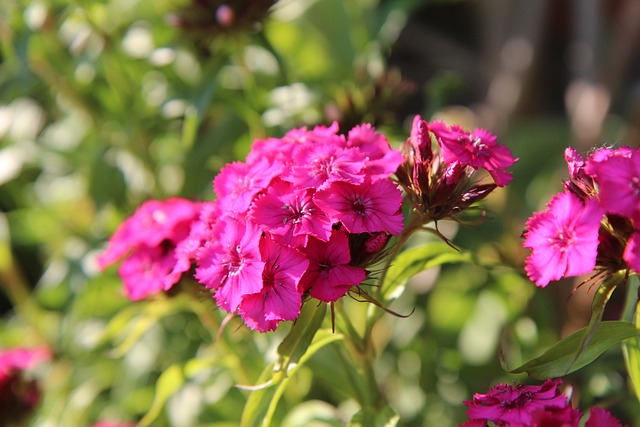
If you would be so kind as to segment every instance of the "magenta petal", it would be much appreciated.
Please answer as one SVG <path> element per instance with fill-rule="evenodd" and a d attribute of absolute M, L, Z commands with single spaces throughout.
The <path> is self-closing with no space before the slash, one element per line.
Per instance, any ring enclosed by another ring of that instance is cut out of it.
<path fill-rule="evenodd" d="M 598 236 L 599 227 L 604 214 L 597 201 L 590 199 L 583 205 L 582 201 L 572 193 L 560 193 L 552 198 L 544 212 L 536 213 L 529 220 L 526 227 L 524 247 L 532 249 L 530 256 L 526 259 L 525 269 L 529 277 L 539 286 L 545 287 L 550 281 L 559 279 L 563 277 L 576 276 L 590 272 L 595 266 L 599 241 Z"/>
<path fill-rule="evenodd" d="M 403 219 L 400 209 L 402 201 L 402 194 L 395 184 L 387 180 L 372 182 L 367 181 L 359 185 L 343 182 L 333 182 L 326 188 L 317 192 L 314 198 L 316 205 L 322 209 L 332 220 L 341 222 L 350 233 L 371 233 L 385 231 L 395 235 L 401 233 L 403 226 Z"/>
<path fill-rule="evenodd" d="M 633 270 L 640 273 L 640 232 L 636 231 L 629 240 L 625 249 L 623 258 Z"/>
<path fill-rule="evenodd" d="M 152 248 L 140 248 L 123 261 L 118 270 L 119 274 L 123 280 L 125 292 L 129 299 L 135 301 L 140 300 L 150 295 L 160 292 L 165 289 L 165 279 L 171 272 L 175 264 L 175 258 L 173 252 L 163 254 L 162 248 L 157 247 Z"/>
<path fill-rule="evenodd" d="M 602 408 L 598 407 L 592 407 L 589 412 L 589 417 L 586 423 L 585 422 L 585 427 L 623 427 L 619 420 L 610 414 L 609 412 Z"/>

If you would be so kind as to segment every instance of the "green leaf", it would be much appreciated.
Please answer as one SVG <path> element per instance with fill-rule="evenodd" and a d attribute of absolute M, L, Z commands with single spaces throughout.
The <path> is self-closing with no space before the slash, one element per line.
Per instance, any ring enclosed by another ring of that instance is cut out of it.
<path fill-rule="evenodd" d="M 307 347 L 305 352 L 301 355 L 296 364 L 291 365 L 286 374 L 278 383 L 271 382 L 270 378 L 277 374 L 276 367 L 273 365 L 268 366 L 261 375 L 258 381 L 260 385 L 256 387 L 249 397 L 243 411 L 240 427 L 246 427 L 271 426 L 277 406 L 290 380 L 300 368 L 305 365 L 310 358 L 322 348 L 334 342 L 345 339 L 343 335 L 338 333 L 334 333 L 328 330 L 321 330 L 316 334 L 314 333 L 313 343 Z"/>
<path fill-rule="evenodd" d="M 626 272 L 618 272 L 609 277 L 602 283 L 600 284 L 592 302 L 592 313 L 589 323 L 585 329 L 585 332 L 581 342 L 575 354 L 572 362 L 568 369 L 571 369 L 571 365 L 577 361 L 580 355 L 589 343 L 600 324 L 605 307 L 613 292 L 617 286 L 627 279 L 627 275 Z"/>
<path fill-rule="evenodd" d="M 472 259 L 469 253 L 462 253 L 457 251 L 445 243 L 441 242 L 431 242 L 424 245 L 408 249 L 398 255 L 396 259 L 389 269 L 382 285 L 384 300 L 391 299 L 398 289 L 406 284 L 409 279 L 418 273 L 447 263 L 453 263 L 468 262 Z"/>
<path fill-rule="evenodd" d="M 637 334 L 635 338 L 630 339 L 624 342 L 622 346 L 627 370 L 634 391 L 637 399 L 640 401 L 640 334 Z M 627 297 L 635 299 L 635 309 L 633 321 L 637 329 L 640 324 L 640 304 L 637 300 L 637 291 L 638 287 L 636 278 L 633 285 L 628 288 L 629 296 Z"/>
<path fill-rule="evenodd" d="M 139 423 L 140 426 L 149 426 L 159 415 L 168 399 L 183 385 L 185 380 L 181 366 L 174 364 L 165 370 L 160 376 L 156 384 L 156 391 L 152 405 L 148 412 Z"/>
<path fill-rule="evenodd" d="M 382 411 L 376 414 L 365 414 L 364 409 L 354 414 L 349 424 L 349 427 L 366 427 L 372 425 L 376 427 L 396 427 L 400 421 L 400 417 L 389 407 L 385 407 Z M 368 417 L 371 420 L 367 420 Z"/>
<path fill-rule="evenodd" d="M 290 365 L 297 363 L 307 350 L 313 339 L 316 333 L 323 323 L 326 313 L 327 303 L 322 303 L 318 304 L 310 301 L 303 305 L 300 315 L 291 328 L 289 333 L 278 347 L 279 360 L 274 369 L 274 375 L 273 380 L 276 383 L 286 376 Z"/>
<path fill-rule="evenodd" d="M 637 336 L 637 329 L 633 324 L 623 321 L 606 321 L 600 323 L 599 327 L 592 333 L 591 338 L 583 349 L 580 348 L 588 331 L 588 327 L 583 328 L 555 344 L 540 356 L 529 361 L 519 367 L 508 371 L 512 373 L 526 373 L 531 377 L 537 379 L 544 379 L 563 376 L 582 368 L 594 360 L 610 347 L 627 339 Z M 576 359 L 575 354 L 579 351 L 579 355 Z"/>

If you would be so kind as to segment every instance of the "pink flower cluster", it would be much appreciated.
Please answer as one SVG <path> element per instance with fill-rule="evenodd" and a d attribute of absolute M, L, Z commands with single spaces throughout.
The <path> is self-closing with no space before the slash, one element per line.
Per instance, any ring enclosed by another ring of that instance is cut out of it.
<path fill-rule="evenodd" d="M 98 262 L 103 267 L 126 257 L 119 270 L 124 282 L 127 295 L 134 300 L 169 288 L 195 264 L 195 278 L 213 292 L 217 305 L 231 313 L 238 313 L 249 327 L 261 331 L 273 330 L 281 322 L 298 318 L 303 298 L 307 295 L 325 302 L 334 302 L 367 278 L 366 266 L 380 256 L 391 235 L 398 235 L 403 229 L 402 192 L 390 178 L 404 159 L 401 153 L 390 148 L 388 141 L 370 125 L 357 126 L 344 135 L 338 134 L 338 125 L 292 130 L 283 137 L 256 141 L 244 162 L 231 163 L 223 168 L 213 182 L 216 201 L 196 203 L 181 199 L 153 200 L 144 204 L 117 230 Z"/>
<path fill-rule="evenodd" d="M 410 137 L 404 147 L 404 153 L 406 160 L 396 173 L 398 180 L 405 190 L 416 212 L 421 215 L 421 224 L 446 218 L 453 219 L 476 202 L 480 201 L 496 188 L 506 186 L 512 179 L 512 174 L 506 170 L 518 161 L 507 147 L 497 144 L 495 136 L 483 129 L 476 129 L 470 133 L 455 125 L 449 126 L 439 121 L 428 123 L 417 115 L 414 120 Z M 491 176 L 493 183 L 486 183 L 476 171 L 481 170 Z"/>
<path fill-rule="evenodd" d="M 199 217 L 202 203 L 179 198 L 172 198 L 164 201 L 151 200 L 142 204 L 133 215 L 125 220 L 110 239 L 107 249 L 98 257 L 98 265 L 102 269 L 124 258 L 118 271 L 123 281 L 126 295 L 132 300 L 139 300 L 163 290 L 167 290 L 177 283 L 183 273 L 189 270 L 190 265 L 180 261 L 176 246 L 189 235 L 192 225 Z"/>
<path fill-rule="evenodd" d="M 23 373 L 51 357 L 48 349 L 42 347 L 33 349 L 19 348 L 13 348 L 0 351 L 0 425 L 20 425 L 34 409 L 40 400 L 40 390 L 36 381 L 25 377 Z"/>
<path fill-rule="evenodd" d="M 579 427 L 582 416 L 578 408 L 572 408 L 568 398 L 562 394 L 560 388 L 562 381 L 558 379 L 554 380 L 549 379 L 540 385 L 499 384 L 484 394 L 475 394 L 472 399 L 463 403 L 468 408 L 467 415 L 471 419 L 460 426 L 463 427 L 486 427 L 490 426 L 507 427 Z M 622 427 L 621 423 L 607 411 L 597 406 L 590 409 L 584 427 Z"/>
<path fill-rule="evenodd" d="M 536 213 L 527 221 L 524 246 L 532 251 L 526 262 L 525 269 L 529 277 L 538 286 L 544 287 L 551 281 L 588 273 L 595 269 L 602 273 L 609 274 L 628 269 L 640 271 L 640 182 L 640 149 L 618 148 L 602 148 L 590 154 L 586 160 L 571 148 L 567 148 L 565 155 L 571 178 L 564 184 L 565 190 L 552 198 L 545 211 Z"/>
<path fill-rule="evenodd" d="M 196 261 L 196 279 L 213 292 L 218 306 L 231 313 L 238 313 L 249 327 L 261 331 L 274 330 L 280 322 L 297 319 L 305 295 L 327 302 L 335 301 L 367 278 L 366 265 L 387 244 L 388 236 L 399 234 L 403 228 L 403 218 L 401 213 L 402 193 L 389 178 L 403 160 L 400 153 L 391 149 L 385 137 L 368 124 L 355 127 L 346 136 L 338 134 L 338 126 L 292 130 L 283 137 L 256 141 L 245 161 L 226 165 L 212 183 L 217 199 L 206 208 L 210 212 L 183 245 L 185 253 Z"/>

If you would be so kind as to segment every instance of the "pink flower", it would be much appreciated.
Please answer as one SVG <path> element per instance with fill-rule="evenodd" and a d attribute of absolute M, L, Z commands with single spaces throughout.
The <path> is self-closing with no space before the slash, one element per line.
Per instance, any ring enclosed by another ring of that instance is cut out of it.
<path fill-rule="evenodd" d="M 633 233 L 626 246 L 623 257 L 630 267 L 638 273 L 640 270 L 640 231 L 635 231 L 637 232 Z"/>
<path fill-rule="evenodd" d="M 364 168 L 365 174 L 373 180 L 382 179 L 386 179 L 395 172 L 399 165 L 403 163 L 404 159 L 403 155 L 398 151 L 391 148 L 385 136 L 377 132 L 374 127 L 369 124 L 363 124 L 353 128 L 349 133 L 346 142 L 346 146 L 358 148 L 367 158 Z"/>
<path fill-rule="evenodd" d="M 244 296 L 260 292 L 263 286 L 262 275 L 265 263 L 261 258 L 259 247 L 261 232 L 252 222 L 237 220 L 226 217 L 225 219 L 217 223 L 213 232 L 213 239 L 210 244 L 199 251 L 197 257 L 196 279 L 210 289 L 216 289 L 215 297 L 218 305 L 228 312 L 235 312 Z"/>
<path fill-rule="evenodd" d="M 49 349 L 45 347 L 37 347 L 29 349 L 28 348 L 11 348 L 0 351 L 0 376 L 15 370 L 21 371 L 31 369 L 38 365 L 38 364 L 51 358 L 51 353 Z"/>
<path fill-rule="evenodd" d="M 153 247 L 141 246 L 124 260 L 118 269 L 118 273 L 123 281 L 125 293 L 130 300 L 137 301 L 149 296 L 168 289 L 179 280 L 180 274 L 176 277 L 172 275 L 173 280 L 168 280 L 176 264 L 176 260 L 174 251 L 166 252 L 161 246 Z"/>
<path fill-rule="evenodd" d="M 272 179 L 281 172 L 281 166 L 278 162 L 273 164 L 263 158 L 252 164 L 237 162 L 229 164 L 222 168 L 220 172 L 213 181 L 214 190 L 218 197 L 221 211 L 229 214 L 236 213 L 243 213 L 247 211 L 254 197 L 268 186 Z"/>
<path fill-rule="evenodd" d="M 110 239 L 106 250 L 98 257 L 98 264 L 101 270 L 114 263 L 132 251 L 141 246 L 153 247 L 162 245 L 167 241 L 174 245 L 186 237 L 189 233 L 191 224 L 198 216 L 201 207 L 200 203 L 178 198 L 171 198 L 166 200 L 150 200 L 143 203 L 132 216 L 126 219 L 118 228 Z"/>
<path fill-rule="evenodd" d="M 613 416 L 607 411 L 599 407 L 592 407 L 589 412 L 589 417 L 584 427 L 622 427 L 622 425 L 618 419 Z"/>
<path fill-rule="evenodd" d="M 175 252 L 176 262 L 171 272 L 165 280 L 165 287 L 170 283 L 176 283 L 183 273 L 190 271 L 192 265 L 196 260 L 199 249 L 203 247 L 206 241 L 211 238 L 214 226 L 218 218 L 222 216 L 217 201 L 212 202 L 206 202 L 202 204 L 198 220 L 193 222 L 190 231 L 189 236 L 182 240 L 176 245 Z"/>
<path fill-rule="evenodd" d="M 608 147 L 601 147 L 594 152 L 589 155 L 585 164 L 584 169 L 587 174 L 594 177 L 597 175 L 597 171 L 599 164 L 603 162 L 612 157 L 631 157 L 634 150 L 628 147 L 620 147 L 615 149 Z"/>
<path fill-rule="evenodd" d="M 524 246 L 533 250 L 526 261 L 525 269 L 529 277 L 538 286 L 544 287 L 551 281 L 565 277 L 576 276 L 590 272 L 595 266 L 598 248 L 598 233 L 604 213 L 596 201 L 590 199 L 583 204 L 579 198 L 572 193 L 560 193 L 553 197 L 547 206 L 547 210 L 535 214 L 527 221 Z"/>
<path fill-rule="evenodd" d="M 564 154 L 568 169 L 571 179 L 577 179 L 580 175 L 580 173 L 584 167 L 585 163 L 584 159 L 576 150 L 571 147 L 567 147 Z"/>
<path fill-rule="evenodd" d="M 546 407 L 533 412 L 531 427 L 579 427 L 581 415 L 579 409 L 575 409 L 568 406 L 563 408 L 550 408 Z"/>
<path fill-rule="evenodd" d="M 384 180 L 374 182 L 366 181 L 358 186 L 351 183 L 337 181 L 332 183 L 325 189 L 317 192 L 314 199 L 317 205 L 334 221 L 340 221 L 350 233 L 372 233 L 386 231 L 396 236 L 403 230 L 403 219 L 400 209 L 403 197 L 401 192 L 392 182 Z"/>
<path fill-rule="evenodd" d="M 304 242 L 308 236 L 313 236 L 325 241 L 329 240 L 332 224 L 328 217 L 315 204 L 313 200 L 314 191 L 310 189 L 299 189 L 289 183 L 282 181 L 274 181 L 265 194 L 257 199 L 250 212 L 251 219 L 271 233 L 286 236 L 305 236 Z"/>
<path fill-rule="evenodd" d="M 498 186 L 506 186 L 512 179 L 511 173 L 505 170 L 518 161 L 507 147 L 497 144 L 495 136 L 483 129 L 476 129 L 470 134 L 457 125 L 449 127 L 442 122 L 429 123 L 429 128 L 435 135 L 438 142 L 442 148 L 442 153 L 445 163 L 451 163 L 456 161 L 477 168 L 485 168 Z"/>
<path fill-rule="evenodd" d="M 238 312 L 249 327 L 263 332 L 276 329 L 280 321 L 293 320 L 297 318 L 300 312 L 301 302 L 301 294 L 298 289 L 298 284 L 310 262 L 297 250 L 277 243 L 269 237 L 262 239 L 260 246 L 265 265 L 262 275 L 263 286 L 260 292 L 244 296 L 239 306 Z"/>
<path fill-rule="evenodd" d="M 104 268 L 126 256 L 118 271 L 124 283 L 126 295 L 133 300 L 138 300 L 170 288 L 178 282 L 183 272 L 187 271 L 189 267 L 175 269 L 177 262 L 176 247 L 189 235 L 192 224 L 196 221 L 202 207 L 202 203 L 178 198 L 173 198 L 162 201 L 152 199 L 142 204 L 133 215 L 124 221 L 112 236 L 104 253 L 98 257 L 99 268 Z"/>
<path fill-rule="evenodd" d="M 594 177 L 599 187 L 599 195 L 601 203 L 606 212 L 628 217 L 636 222 L 640 222 L 640 151 L 635 149 L 629 157 L 621 155 L 611 156 L 600 162 L 592 165 Z"/>
<path fill-rule="evenodd" d="M 43 361 L 51 358 L 51 352 L 43 346 L 31 349 L 21 348 L 13 348 L 0 351 L 0 425 L 22 425 L 40 401 L 40 389 L 36 380 L 25 379 L 24 371 L 31 369 Z"/>
<path fill-rule="evenodd" d="M 309 266 L 300 283 L 303 290 L 310 290 L 311 296 L 325 302 L 335 301 L 344 295 L 351 287 L 359 285 L 366 277 L 365 269 L 349 265 L 351 258 L 349 251 L 349 244 L 347 236 L 343 232 L 333 231 L 329 242 L 323 242 L 312 237 L 308 241 L 305 252 L 309 260 Z"/>
<path fill-rule="evenodd" d="M 287 178 L 300 188 L 322 188 L 333 181 L 347 181 L 353 183 L 362 183 L 365 177 L 362 171 L 367 158 L 357 149 L 346 149 L 341 146 L 341 142 L 336 141 L 323 143 L 313 144 L 306 144 L 299 147 L 295 154 L 292 170 L 292 176 Z"/>
<path fill-rule="evenodd" d="M 470 419 L 490 421 L 500 426 L 525 427 L 532 426 L 533 415 L 536 411 L 554 408 L 564 408 L 568 406 L 568 399 L 562 395 L 558 387 L 562 380 L 547 380 L 542 385 L 534 386 L 499 384 L 484 394 L 475 394 L 472 400 L 463 402 L 468 408 L 467 414 Z"/>

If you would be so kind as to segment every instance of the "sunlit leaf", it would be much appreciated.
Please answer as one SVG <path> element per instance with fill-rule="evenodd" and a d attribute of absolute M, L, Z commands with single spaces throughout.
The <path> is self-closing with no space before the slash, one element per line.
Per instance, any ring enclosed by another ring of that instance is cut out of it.
<path fill-rule="evenodd" d="M 279 362 L 276 366 L 275 371 L 281 375 L 274 375 L 274 381 L 276 382 L 286 376 L 290 365 L 297 363 L 307 350 L 325 317 L 327 304 L 323 303 L 317 304 L 308 301 L 302 308 L 300 315 L 291 328 L 289 333 L 278 347 Z"/>
<path fill-rule="evenodd" d="M 640 331 L 635 337 L 624 342 L 622 346 L 625 358 L 625 363 L 632 388 L 635 393 L 636 397 L 640 402 Z M 634 276 L 634 285 L 629 287 L 628 291 L 629 293 L 628 297 L 635 301 L 635 310 L 633 316 L 633 321 L 637 329 L 640 325 L 640 304 L 637 300 L 637 291 L 638 287 L 637 282 L 637 276 Z"/>
<path fill-rule="evenodd" d="M 184 383 L 185 379 L 183 373 L 182 367 L 174 364 L 165 370 L 158 379 L 156 386 L 156 390 L 153 404 L 147 413 L 139 423 L 140 426 L 149 426 L 160 414 L 166 402 Z"/>
<path fill-rule="evenodd" d="M 365 427 L 369 426 L 382 427 L 396 427 L 400 420 L 399 415 L 394 412 L 392 408 L 386 406 L 383 410 L 376 414 L 370 408 L 366 414 L 364 409 L 358 412 L 353 416 L 349 425 L 351 427 Z"/>
<path fill-rule="evenodd" d="M 457 251 L 445 243 L 441 242 L 431 242 L 424 245 L 408 249 L 398 255 L 389 270 L 382 285 L 384 299 L 390 298 L 397 292 L 399 288 L 405 285 L 410 278 L 419 273 L 434 267 L 449 263 L 469 262 L 471 258 L 469 253 L 463 253 Z"/>
<path fill-rule="evenodd" d="M 314 334 L 313 343 L 306 348 L 306 352 L 300 356 L 295 365 L 290 365 L 286 375 L 276 383 L 269 380 L 276 374 L 276 367 L 273 365 L 268 366 L 261 375 L 258 381 L 259 386 L 251 394 L 248 399 L 243 412 L 241 422 L 241 427 L 271 426 L 277 406 L 290 380 L 301 367 L 306 364 L 309 359 L 322 348 L 334 342 L 345 339 L 342 334 L 336 333 L 323 329 Z"/>
<path fill-rule="evenodd" d="M 554 345 L 541 355 L 516 368 L 508 371 L 512 373 L 526 373 L 531 377 L 537 379 L 544 379 L 563 376 L 580 369 L 590 363 L 612 346 L 632 337 L 637 337 L 637 329 L 632 323 L 621 321 L 606 321 L 600 323 L 599 327 L 592 333 L 591 338 L 575 359 L 575 355 L 581 347 L 588 329 L 586 327 L 570 335 Z"/>
<path fill-rule="evenodd" d="M 620 283 L 624 280 L 626 280 L 626 273 L 619 272 L 607 278 L 599 287 L 592 302 L 592 313 L 589 323 L 585 329 L 585 333 L 581 342 L 574 356 L 573 363 L 579 358 L 580 354 L 589 343 L 600 324 L 605 307 L 613 292 Z M 572 368 L 570 365 L 568 369 Z"/>

